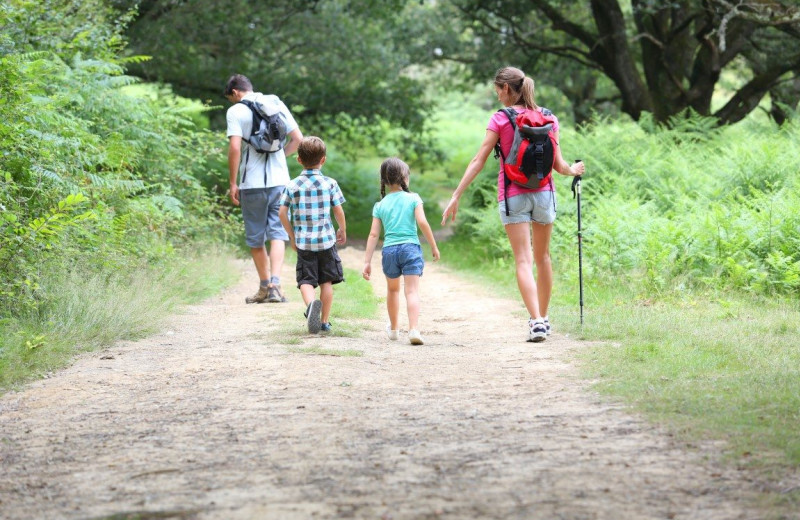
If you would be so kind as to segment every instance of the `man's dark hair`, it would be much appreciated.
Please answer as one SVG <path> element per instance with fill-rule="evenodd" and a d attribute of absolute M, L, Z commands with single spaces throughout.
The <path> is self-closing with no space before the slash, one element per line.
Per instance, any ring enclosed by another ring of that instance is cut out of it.
<path fill-rule="evenodd" d="M 298 158 L 301 164 L 306 168 L 311 168 L 318 165 L 326 155 L 326 146 L 324 142 L 321 138 L 314 136 L 309 136 L 303 138 L 298 148 Z"/>
<path fill-rule="evenodd" d="M 233 74 L 228 80 L 223 93 L 225 97 L 232 95 L 234 89 L 241 91 L 253 91 L 253 87 L 251 81 L 245 76 L 241 74 Z"/>

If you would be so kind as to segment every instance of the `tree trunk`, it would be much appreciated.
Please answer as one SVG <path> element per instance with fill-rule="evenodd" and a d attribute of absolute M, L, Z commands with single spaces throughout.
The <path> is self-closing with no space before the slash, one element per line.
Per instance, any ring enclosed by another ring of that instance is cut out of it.
<path fill-rule="evenodd" d="M 591 51 L 592 55 L 597 57 L 606 74 L 612 79 L 620 91 L 622 100 L 622 110 L 638 121 L 642 111 L 653 111 L 653 103 L 650 93 L 637 70 L 636 63 L 629 48 L 624 16 L 617 0 L 591 0 L 591 7 L 600 37 L 598 41 L 599 47 L 603 49 L 602 56 L 597 56 L 595 49 Z"/>

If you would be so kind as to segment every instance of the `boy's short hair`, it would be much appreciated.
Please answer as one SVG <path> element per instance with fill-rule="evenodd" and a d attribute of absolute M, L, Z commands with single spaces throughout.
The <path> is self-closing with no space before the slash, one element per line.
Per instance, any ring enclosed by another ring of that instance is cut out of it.
<path fill-rule="evenodd" d="M 245 76 L 241 74 L 233 74 L 228 80 L 225 87 L 223 92 L 223 96 L 226 97 L 232 95 L 234 89 L 241 91 L 253 91 L 253 87 L 251 81 Z"/>
<path fill-rule="evenodd" d="M 318 165 L 326 155 L 326 146 L 324 142 L 321 138 L 314 136 L 308 136 L 303 138 L 298 148 L 298 158 L 301 164 L 306 168 L 311 168 Z"/>

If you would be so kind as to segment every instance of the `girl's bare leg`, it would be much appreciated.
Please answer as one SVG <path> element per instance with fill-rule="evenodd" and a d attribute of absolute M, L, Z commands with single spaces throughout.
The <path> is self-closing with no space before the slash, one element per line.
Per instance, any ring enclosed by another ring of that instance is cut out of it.
<path fill-rule="evenodd" d="M 418 292 L 420 275 L 404 275 L 405 289 L 405 295 L 407 306 L 407 310 L 409 322 L 409 330 L 418 329 L 419 306 L 419 296 Z"/>
<path fill-rule="evenodd" d="M 399 330 L 399 324 L 400 292 L 400 277 L 393 279 L 387 278 L 387 308 L 390 320 L 391 330 Z"/>

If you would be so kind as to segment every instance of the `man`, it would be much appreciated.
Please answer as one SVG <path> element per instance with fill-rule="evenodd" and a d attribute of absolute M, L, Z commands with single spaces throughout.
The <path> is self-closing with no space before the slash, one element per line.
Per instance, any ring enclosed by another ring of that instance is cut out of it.
<path fill-rule="evenodd" d="M 252 296 L 246 298 L 246 303 L 286 302 L 280 283 L 280 274 L 284 259 L 285 242 L 289 238 L 279 219 L 280 199 L 285 186 L 290 179 L 286 158 L 296 151 L 303 136 L 289 109 L 276 96 L 267 96 L 273 103 L 277 103 L 280 117 L 284 121 L 288 141 L 281 151 L 270 153 L 258 153 L 248 142 L 253 130 L 253 113 L 249 107 L 239 101 L 254 101 L 265 98 L 263 94 L 253 91 L 252 83 L 245 75 L 237 74 L 229 78 L 223 94 L 233 105 L 228 110 L 226 116 L 229 142 L 228 159 L 231 202 L 237 206 L 241 206 L 245 228 L 246 240 L 260 279 L 258 291 Z M 269 241 L 269 252 L 264 244 Z"/>

